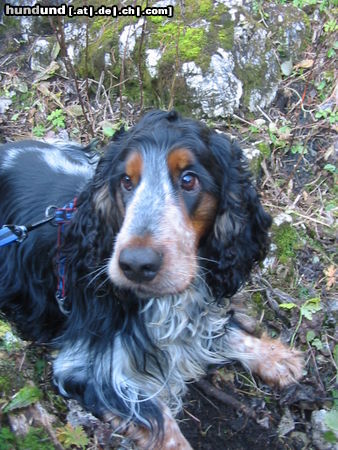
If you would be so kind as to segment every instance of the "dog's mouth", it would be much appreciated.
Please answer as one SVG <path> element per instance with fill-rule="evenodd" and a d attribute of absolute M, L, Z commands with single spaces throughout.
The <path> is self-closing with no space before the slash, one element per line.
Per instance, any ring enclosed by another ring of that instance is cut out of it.
<path fill-rule="evenodd" d="M 189 285 L 189 283 L 179 289 L 175 287 L 166 288 L 157 286 L 156 284 L 150 285 L 142 283 L 133 285 L 133 286 L 129 285 L 128 288 L 130 290 L 136 295 L 140 298 L 145 300 L 151 298 L 161 298 L 170 295 L 176 295 L 181 293 L 186 290 Z"/>

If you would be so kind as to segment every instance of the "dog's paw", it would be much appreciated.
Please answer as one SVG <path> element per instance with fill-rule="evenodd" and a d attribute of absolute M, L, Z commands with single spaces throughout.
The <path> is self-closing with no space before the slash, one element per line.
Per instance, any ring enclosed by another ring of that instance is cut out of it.
<path fill-rule="evenodd" d="M 104 421 L 110 423 L 117 433 L 126 437 L 133 441 L 138 450 L 193 450 L 189 443 L 182 433 L 176 421 L 173 417 L 168 407 L 163 405 L 163 419 L 164 423 L 162 435 L 153 435 L 152 430 L 141 426 L 131 421 L 125 420 L 111 413 L 107 412 L 104 416 Z"/>
<path fill-rule="evenodd" d="M 260 356 L 255 362 L 255 367 L 251 368 L 268 384 L 282 388 L 297 381 L 302 377 L 304 364 L 302 353 L 285 345 L 280 341 L 264 336 L 259 340 Z"/>

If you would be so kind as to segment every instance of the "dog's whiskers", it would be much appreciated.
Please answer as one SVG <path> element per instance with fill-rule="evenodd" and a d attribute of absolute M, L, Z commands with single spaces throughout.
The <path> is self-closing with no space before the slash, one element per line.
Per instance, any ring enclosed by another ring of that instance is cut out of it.
<path fill-rule="evenodd" d="M 94 275 L 89 281 L 87 285 L 87 287 L 91 286 L 101 275 L 107 272 L 107 264 L 103 265 L 105 266 L 100 267 L 89 274 L 88 275 L 87 277 Z"/>

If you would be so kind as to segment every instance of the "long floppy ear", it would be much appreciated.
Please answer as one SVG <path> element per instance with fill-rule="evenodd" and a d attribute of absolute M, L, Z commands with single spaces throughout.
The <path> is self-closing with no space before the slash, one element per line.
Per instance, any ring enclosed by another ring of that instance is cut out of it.
<path fill-rule="evenodd" d="M 78 209 L 66 233 L 62 252 L 67 258 L 68 265 L 67 274 L 69 278 L 72 274 L 79 279 L 82 275 L 83 283 L 88 284 L 88 280 L 83 276 L 102 266 L 111 254 L 115 237 L 119 230 L 122 220 L 121 211 L 117 204 L 116 191 L 116 184 L 118 179 L 117 166 L 124 138 L 120 132 L 118 138 L 109 144 L 98 162 L 94 176 L 83 189 L 78 198 Z M 93 277 L 99 285 L 105 275 L 102 270 L 102 277 Z M 78 286 L 80 281 L 69 280 L 70 285 Z M 90 286 L 95 287 L 94 281 Z"/>
<path fill-rule="evenodd" d="M 247 279 L 254 264 L 264 259 L 267 252 L 269 243 L 268 234 L 268 229 L 271 225 L 271 218 L 263 209 L 246 164 L 241 150 L 237 144 L 231 143 L 226 136 L 213 132 L 210 137 L 209 144 L 217 166 L 216 172 L 219 186 L 219 207 L 212 232 L 207 238 L 203 256 L 210 260 L 208 267 L 207 281 L 216 298 L 233 295 Z"/>

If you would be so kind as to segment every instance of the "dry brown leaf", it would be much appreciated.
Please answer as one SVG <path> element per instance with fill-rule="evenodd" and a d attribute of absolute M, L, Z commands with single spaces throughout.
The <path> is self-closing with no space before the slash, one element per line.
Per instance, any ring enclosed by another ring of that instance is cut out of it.
<path fill-rule="evenodd" d="M 296 64 L 294 68 L 297 69 L 301 68 L 306 69 L 312 68 L 314 63 L 314 60 L 310 59 L 305 59 Z"/>
<path fill-rule="evenodd" d="M 332 288 L 335 285 L 336 281 L 336 274 L 337 270 L 335 266 L 334 265 L 330 265 L 324 272 L 324 273 L 326 276 L 327 280 L 326 285 L 327 289 L 328 289 Z"/>

